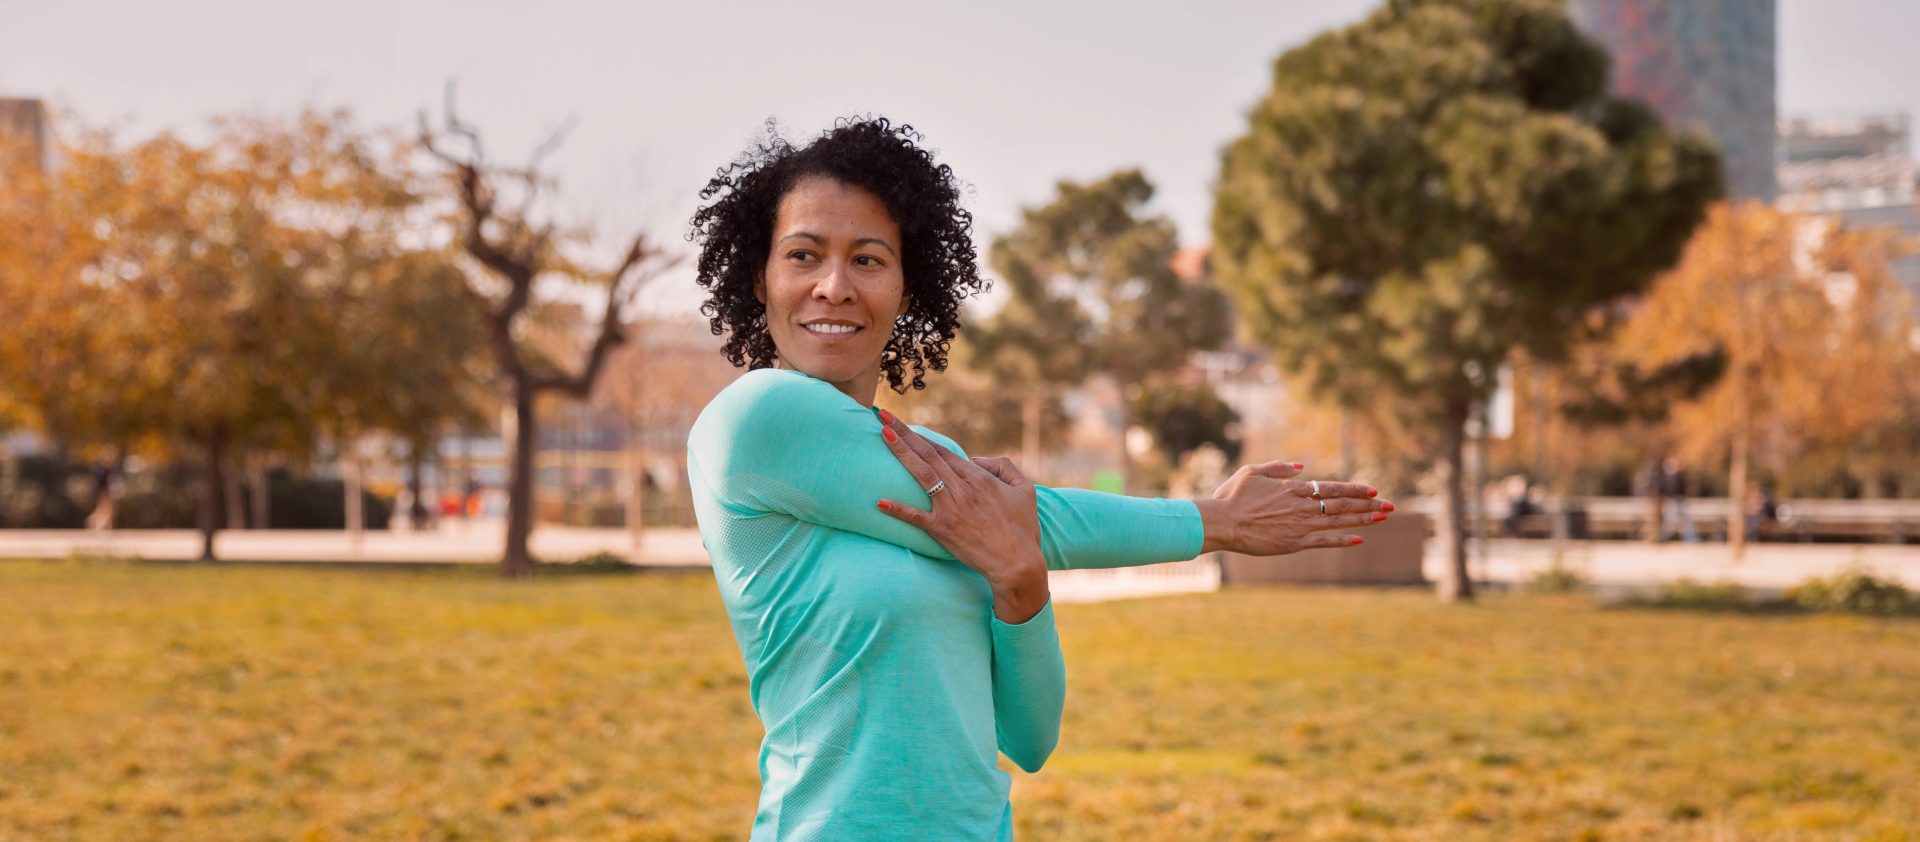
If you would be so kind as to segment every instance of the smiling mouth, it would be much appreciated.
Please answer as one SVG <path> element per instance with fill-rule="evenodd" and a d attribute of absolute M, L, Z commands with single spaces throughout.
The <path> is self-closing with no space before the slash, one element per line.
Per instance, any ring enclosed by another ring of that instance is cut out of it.
<path fill-rule="evenodd" d="M 820 323 L 802 325 L 806 331 L 819 336 L 847 336 L 858 332 L 863 329 L 857 326 Z"/>

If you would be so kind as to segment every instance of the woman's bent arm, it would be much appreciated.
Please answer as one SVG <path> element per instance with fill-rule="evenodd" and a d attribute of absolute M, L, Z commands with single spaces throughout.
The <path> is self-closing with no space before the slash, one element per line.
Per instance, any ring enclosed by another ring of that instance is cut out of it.
<path fill-rule="evenodd" d="M 1051 601 L 1037 614 L 1020 624 L 1007 624 L 996 618 L 992 622 L 993 694 L 998 749 L 1029 774 L 1039 770 L 1057 745 L 1066 692 L 1064 659 L 1059 644 Z"/>
<path fill-rule="evenodd" d="M 930 498 L 881 440 L 879 419 L 826 382 L 796 372 L 764 369 L 747 373 L 716 397 L 696 422 L 689 441 L 691 463 L 724 502 L 753 510 L 784 513 L 805 521 L 862 534 L 944 560 L 954 557 L 923 531 L 881 512 L 875 504 L 883 497 L 926 509 Z M 1137 498 L 1076 489 L 1035 488 L 1042 550 L 1049 569 L 1132 566 L 1190 559 L 1199 554 L 1205 536 L 1199 510 L 1193 501 Z M 964 456 L 964 451 L 944 436 L 916 427 L 934 441 Z"/>

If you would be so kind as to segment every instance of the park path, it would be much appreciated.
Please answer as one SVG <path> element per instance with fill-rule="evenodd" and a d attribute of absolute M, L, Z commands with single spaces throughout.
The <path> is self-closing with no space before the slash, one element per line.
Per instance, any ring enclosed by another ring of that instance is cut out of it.
<path fill-rule="evenodd" d="M 1708 542 L 1651 544 L 1643 541 L 1568 541 L 1558 546 L 1551 540 L 1492 539 L 1484 558 L 1476 548 L 1469 551 L 1469 568 L 1475 579 L 1506 583 L 1522 583 L 1537 572 L 1551 568 L 1557 555 L 1563 564 L 1586 575 L 1602 591 L 1638 590 L 1684 578 L 1702 582 L 1732 582 L 1756 591 L 1777 592 L 1812 577 L 1856 569 L 1903 582 L 1909 589 L 1920 589 L 1920 544 L 1748 543 L 1743 560 L 1733 561 L 1725 544 Z M 1446 559 L 1439 541 L 1427 541 L 1424 571 L 1429 581 L 1440 578 Z"/>
<path fill-rule="evenodd" d="M 1558 546 L 1546 540 L 1494 539 L 1484 559 L 1477 550 L 1469 556 L 1474 578 L 1513 585 L 1552 565 L 1556 559 L 1586 575 L 1604 593 L 1636 590 L 1683 578 L 1706 582 L 1730 581 L 1758 591 L 1776 592 L 1808 578 L 1858 568 L 1920 589 L 1920 545 L 1750 543 L 1745 559 L 1735 564 L 1722 544 L 1579 541 Z M 485 563 L 501 553 L 505 529 L 498 519 L 450 523 L 426 533 L 368 531 L 357 543 L 343 531 L 221 531 L 215 547 L 223 559 L 253 562 L 340 564 L 394 564 Z M 192 530 L 120 530 L 105 534 L 78 530 L 0 530 L 0 558 L 61 558 L 76 554 L 112 555 L 162 561 L 191 560 L 198 556 L 199 536 Z M 548 526 L 537 528 L 532 540 L 535 557 L 562 562 L 605 551 L 654 568 L 699 568 L 709 564 L 696 529 L 648 528 L 637 553 L 626 530 Z M 1218 566 L 1205 560 L 1119 571 L 1061 571 L 1054 578 L 1056 598 L 1064 603 L 1161 594 L 1210 591 L 1219 588 Z M 1428 540 L 1423 568 L 1429 580 L 1438 579 L 1445 564 L 1439 541 Z"/>

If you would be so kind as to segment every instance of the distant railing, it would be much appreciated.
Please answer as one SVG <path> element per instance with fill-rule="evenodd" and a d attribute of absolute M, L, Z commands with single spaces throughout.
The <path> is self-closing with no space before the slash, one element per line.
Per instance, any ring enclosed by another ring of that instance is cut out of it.
<path fill-rule="evenodd" d="M 1758 536 L 1761 540 L 1906 543 L 1920 540 L 1920 500 L 1795 499 L 1778 502 L 1774 519 L 1757 523 Z M 1651 497 L 1586 497 L 1572 498 L 1559 505 L 1549 503 L 1544 512 L 1529 513 L 1514 519 L 1513 537 L 1544 538 L 1559 534 L 1576 539 L 1645 539 L 1657 504 Z M 1687 498 L 1682 507 L 1697 536 L 1705 540 L 1725 540 L 1729 502 L 1726 498 Z M 1504 500 L 1490 500 L 1483 518 L 1488 535 L 1506 535 L 1509 506 Z M 1437 516 L 1441 508 L 1438 497 L 1407 500 L 1407 509 Z M 1664 527 L 1670 537 L 1678 530 Z"/>

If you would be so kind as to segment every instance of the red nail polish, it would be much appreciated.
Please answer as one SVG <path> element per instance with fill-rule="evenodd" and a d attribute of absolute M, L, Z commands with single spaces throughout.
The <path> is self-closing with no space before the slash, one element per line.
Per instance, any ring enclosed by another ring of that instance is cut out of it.
<path fill-rule="evenodd" d="M 1364 543 L 1364 539 L 1358 536 L 1354 536 L 1352 540 L 1352 545 L 1359 545 Z"/>
<path fill-rule="evenodd" d="M 883 408 L 878 410 L 880 418 L 884 423 L 891 424 L 894 420 L 894 416 L 888 411 Z"/>
<path fill-rule="evenodd" d="M 890 505 L 887 501 L 883 500 L 877 503 L 878 508 L 884 511 L 890 510 Z"/>
<path fill-rule="evenodd" d="M 1368 497 L 1371 498 L 1376 497 L 1378 493 L 1377 489 L 1371 489 L 1371 487 L 1368 491 Z"/>
<path fill-rule="evenodd" d="M 1304 464 L 1296 462 L 1290 464 L 1296 469 L 1300 469 L 1304 468 Z"/>
<path fill-rule="evenodd" d="M 1395 506 L 1390 502 L 1382 502 L 1382 512 L 1391 512 L 1395 510 Z"/>
<path fill-rule="evenodd" d="M 883 436 L 887 442 L 891 443 L 897 440 L 897 434 L 889 427 L 883 427 Z"/>
<path fill-rule="evenodd" d="M 1388 516 L 1383 512 L 1373 513 L 1372 521 L 1377 523 L 1385 520 Z"/>

